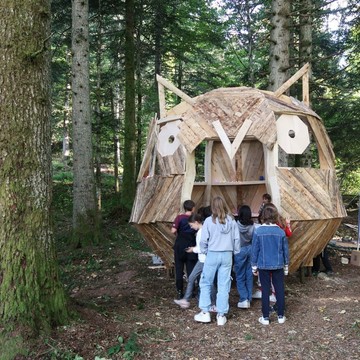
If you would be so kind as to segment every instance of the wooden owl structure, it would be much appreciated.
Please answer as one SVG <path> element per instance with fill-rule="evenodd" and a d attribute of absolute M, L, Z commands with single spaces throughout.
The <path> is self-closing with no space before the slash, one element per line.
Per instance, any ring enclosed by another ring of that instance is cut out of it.
<path fill-rule="evenodd" d="M 248 204 L 256 217 L 264 193 L 269 193 L 280 214 L 291 219 L 293 234 L 289 239 L 290 257 L 290 271 L 295 271 L 301 266 L 311 266 L 313 259 L 333 237 L 342 219 L 346 214 L 339 191 L 335 173 L 332 145 L 320 117 L 308 105 L 308 65 L 306 65 L 274 93 L 246 87 L 220 88 L 194 98 L 189 97 L 166 80 L 158 76 L 160 107 L 160 119 L 154 119 L 150 125 L 144 157 L 138 177 L 137 191 L 130 221 L 140 232 L 168 268 L 173 267 L 173 250 L 174 236 L 170 231 L 171 225 L 177 214 L 181 213 L 183 200 L 192 199 L 196 204 L 196 208 L 209 205 L 214 196 L 224 197 L 229 209 L 235 212 L 239 205 Z M 283 94 L 299 78 L 303 78 L 303 102 Z M 181 97 L 183 101 L 169 110 L 165 109 L 165 87 Z M 280 155 L 286 159 L 284 166 L 280 159 Z"/>

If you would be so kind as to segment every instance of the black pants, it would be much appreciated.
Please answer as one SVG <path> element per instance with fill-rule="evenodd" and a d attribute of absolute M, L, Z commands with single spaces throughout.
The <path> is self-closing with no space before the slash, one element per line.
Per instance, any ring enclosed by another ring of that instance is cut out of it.
<path fill-rule="evenodd" d="M 319 272 L 321 267 L 321 260 L 323 264 L 326 272 L 331 272 L 333 271 L 328 255 L 327 248 L 325 248 L 322 253 L 321 253 L 314 258 L 313 260 L 313 264 L 312 271 L 315 272 Z"/>
<path fill-rule="evenodd" d="M 193 245 L 183 244 L 179 243 L 175 243 L 174 250 L 175 274 L 176 290 L 183 292 L 183 279 L 184 267 L 186 266 L 187 277 L 189 277 L 195 265 L 198 260 L 197 254 L 193 253 L 186 253 L 185 248 L 189 246 L 195 246 Z"/>

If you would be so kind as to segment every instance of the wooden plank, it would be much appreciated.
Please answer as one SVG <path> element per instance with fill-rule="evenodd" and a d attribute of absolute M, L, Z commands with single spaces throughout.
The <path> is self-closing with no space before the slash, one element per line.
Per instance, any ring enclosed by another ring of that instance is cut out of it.
<path fill-rule="evenodd" d="M 186 200 L 187 200 L 191 199 L 191 195 L 193 186 L 195 179 L 196 174 L 195 161 L 195 151 L 191 153 L 186 152 L 186 171 L 183 182 L 182 188 L 181 199 L 181 203 L 182 203 Z"/>
<path fill-rule="evenodd" d="M 307 63 L 300 69 L 290 78 L 275 91 L 274 94 L 277 98 L 278 97 L 284 93 L 286 91 L 299 79 L 306 73 L 309 71 L 309 67 L 310 67 L 309 63 Z"/>
<path fill-rule="evenodd" d="M 166 105 L 165 90 L 164 86 L 160 83 L 158 81 L 158 88 L 159 104 L 159 108 L 160 118 L 165 118 L 166 116 Z"/>
<path fill-rule="evenodd" d="M 335 166 L 335 156 L 332 149 L 332 145 L 327 133 L 321 120 L 319 120 L 312 116 L 308 116 L 308 120 L 311 128 L 315 136 L 318 150 L 320 164 L 321 168 L 329 169 L 333 169 Z"/>
<path fill-rule="evenodd" d="M 155 146 L 157 138 L 158 129 L 156 115 L 151 122 L 149 128 L 148 132 L 146 145 L 145 150 L 137 179 L 137 182 L 140 182 L 143 177 L 153 176 L 154 172 L 154 168 L 153 163 L 155 160 Z"/>
<path fill-rule="evenodd" d="M 205 154 L 205 165 L 204 163 L 205 169 L 204 171 L 205 175 L 205 180 L 207 184 L 204 194 L 204 200 L 205 204 L 210 204 L 211 202 L 211 193 L 212 173 L 212 163 L 211 158 L 212 160 L 212 153 L 214 141 L 208 141 L 206 145 Z"/>
<path fill-rule="evenodd" d="M 305 105 L 310 106 L 310 102 L 309 87 L 309 71 L 308 71 L 303 75 L 302 80 L 302 100 Z"/>
<path fill-rule="evenodd" d="M 175 114 L 177 115 L 170 115 L 163 118 L 160 118 L 157 122 L 158 126 L 159 125 L 170 122 L 180 120 L 182 120 L 182 117 L 183 116 Z"/>
<path fill-rule="evenodd" d="M 159 84 L 163 85 L 165 87 L 170 90 L 177 95 L 186 102 L 190 104 L 194 104 L 194 100 L 182 91 L 179 89 L 169 81 L 157 74 L 156 77 L 157 80 Z"/>

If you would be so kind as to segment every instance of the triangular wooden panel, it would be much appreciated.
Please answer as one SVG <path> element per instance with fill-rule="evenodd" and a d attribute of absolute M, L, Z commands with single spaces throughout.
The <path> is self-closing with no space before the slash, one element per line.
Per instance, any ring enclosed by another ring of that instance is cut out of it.
<path fill-rule="evenodd" d="M 173 155 L 162 156 L 157 152 L 156 156 L 157 160 L 157 166 L 159 169 L 158 175 L 169 176 L 179 174 L 185 174 L 185 160 L 184 151 L 181 145 Z"/>

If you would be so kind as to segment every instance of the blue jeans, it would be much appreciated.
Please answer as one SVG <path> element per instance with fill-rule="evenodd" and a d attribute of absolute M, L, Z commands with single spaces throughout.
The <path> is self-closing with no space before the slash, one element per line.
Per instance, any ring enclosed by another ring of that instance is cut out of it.
<path fill-rule="evenodd" d="M 239 253 L 234 256 L 234 268 L 236 276 L 237 289 L 240 297 L 240 302 L 247 301 L 245 300 L 252 301 L 253 277 L 251 266 L 251 246 L 245 246 L 241 248 Z"/>
<path fill-rule="evenodd" d="M 208 251 L 200 281 L 200 293 L 199 306 L 204 312 L 208 312 L 211 305 L 211 287 L 213 286 L 215 277 L 217 273 L 217 290 L 216 305 L 218 314 L 222 315 L 227 313 L 229 309 L 229 295 L 231 284 L 231 278 L 232 258 L 233 254 L 232 251 L 224 251 L 220 252 Z"/>

